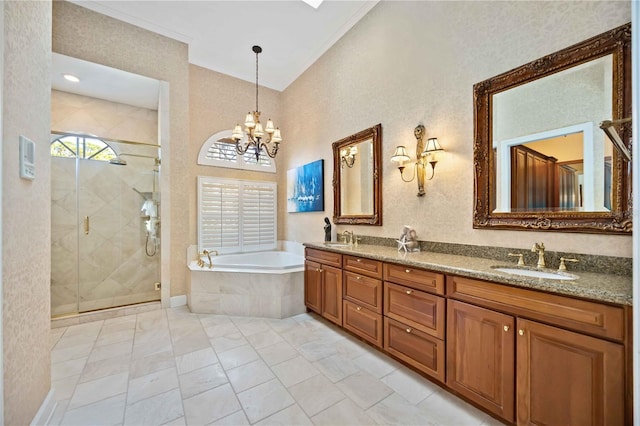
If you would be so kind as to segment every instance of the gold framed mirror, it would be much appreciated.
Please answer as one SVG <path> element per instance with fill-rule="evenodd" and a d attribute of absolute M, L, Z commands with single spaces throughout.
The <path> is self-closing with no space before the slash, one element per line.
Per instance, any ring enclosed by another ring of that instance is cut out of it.
<path fill-rule="evenodd" d="M 333 222 L 337 224 L 366 225 L 382 226 L 381 161 L 382 139 L 382 128 L 380 123 L 372 127 L 332 143 L 334 168 L 333 175 L 334 205 Z"/>
<path fill-rule="evenodd" d="M 631 25 L 627 24 L 474 85 L 474 179 L 475 201 L 473 228 L 528 230 L 555 230 L 569 232 L 628 234 L 632 232 L 631 189 L 631 165 L 600 128 L 600 123 L 607 120 L 622 120 L 631 116 Z M 617 129 L 624 144 L 631 150 L 631 122 L 618 123 Z"/>

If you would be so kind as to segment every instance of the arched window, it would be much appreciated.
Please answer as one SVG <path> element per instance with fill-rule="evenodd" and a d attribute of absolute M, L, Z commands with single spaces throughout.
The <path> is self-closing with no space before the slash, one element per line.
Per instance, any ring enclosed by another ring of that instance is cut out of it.
<path fill-rule="evenodd" d="M 234 143 L 220 142 L 220 139 L 231 138 L 232 130 L 226 130 L 217 133 L 211 136 L 203 143 L 198 156 L 198 164 L 203 165 L 258 171 L 276 173 L 276 165 L 274 160 L 265 154 L 261 154 L 256 160 L 255 148 L 248 150 L 244 155 L 240 156 L 237 152 Z"/>
<path fill-rule="evenodd" d="M 113 148 L 106 142 L 100 138 L 75 134 L 73 135 L 55 135 L 50 145 L 51 156 L 56 157 L 77 158 L 101 161 L 108 161 L 118 157 Z"/>

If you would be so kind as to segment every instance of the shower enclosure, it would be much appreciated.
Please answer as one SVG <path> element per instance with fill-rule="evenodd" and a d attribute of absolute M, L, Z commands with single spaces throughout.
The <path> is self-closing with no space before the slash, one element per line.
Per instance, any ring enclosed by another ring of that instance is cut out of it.
<path fill-rule="evenodd" d="M 51 312 L 53 317 L 161 299 L 155 284 L 160 281 L 160 246 L 159 242 L 160 210 L 159 175 L 160 171 L 159 146 L 125 141 L 113 141 L 86 135 L 58 134 L 52 137 L 51 149 L 52 159 L 52 224 Z"/>

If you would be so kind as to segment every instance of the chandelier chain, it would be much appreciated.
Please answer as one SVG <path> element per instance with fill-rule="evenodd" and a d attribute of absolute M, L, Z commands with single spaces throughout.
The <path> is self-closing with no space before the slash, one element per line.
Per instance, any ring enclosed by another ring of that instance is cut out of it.
<path fill-rule="evenodd" d="M 254 111 L 258 112 L 259 111 L 258 104 L 258 74 L 258 58 L 259 52 L 256 52 L 256 110 Z"/>

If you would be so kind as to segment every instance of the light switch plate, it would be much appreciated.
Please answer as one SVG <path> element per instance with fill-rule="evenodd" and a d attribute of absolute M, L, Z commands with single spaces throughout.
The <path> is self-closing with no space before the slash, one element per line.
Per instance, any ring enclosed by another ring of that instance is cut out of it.
<path fill-rule="evenodd" d="M 19 148 L 20 162 L 19 166 L 20 172 L 20 177 L 24 179 L 33 180 L 35 177 L 35 143 L 27 138 L 21 135 L 19 138 Z"/>

